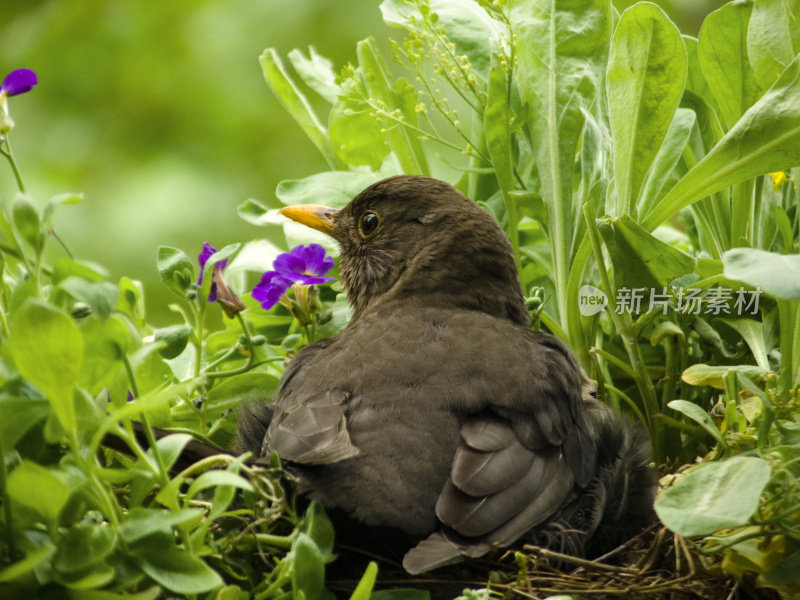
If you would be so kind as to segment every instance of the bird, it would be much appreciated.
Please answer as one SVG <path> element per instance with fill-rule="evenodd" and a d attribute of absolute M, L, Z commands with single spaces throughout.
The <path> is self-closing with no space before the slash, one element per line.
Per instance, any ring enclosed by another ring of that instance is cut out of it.
<path fill-rule="evenodd" d="M 262 457 L 275 453 L 299 480 L 301 492 L 365 526 L 393 529 L 412 540 L 402 562 L 412 576 L 475 558 L 523 540 L 579 556 L 596 556 L 633 536 L 651 520 L 655 486 L 647 435 L 595 398 L 594 387 L 567 346 L 556 336 L 532 328 L 511 244 L 495 218 L 448 183 L 427 176 L 397 175 L 371 184 L 342 209 L 313 205 L 288 206 L 279 211 L 286 217 L 331 236 L 340 245 L 339 274 L 353 312 L 348 326 L 334 336 L 307 344 L 286 366 L 274 402 L 251 405 L 239 420 L 236 446 Z"/>

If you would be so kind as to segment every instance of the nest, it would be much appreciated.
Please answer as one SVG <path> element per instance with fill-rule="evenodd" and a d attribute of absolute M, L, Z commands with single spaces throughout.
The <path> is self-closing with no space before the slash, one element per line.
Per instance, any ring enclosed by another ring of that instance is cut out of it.
<path fill-rule="evenodd" d="M 526 545 L 486 560 L 473 561 L 445 569 L 420 577 L 410 577 L 395 563 L 376 556 L 368 556 L 381 564 L 377 589 L 401 587 L 427 590 L 435 600 L 459 597 L 465 590 L 486 589 L 495 598 L 524 598 L 532 600 L 543 600 L 552 596 L 571 596 L 588 600 L 625 598 L 655 600 L 779 600 L 780 596 L 773 590 L 755 588 L 752 581 L 734 579 L 723 574 L 715 557 L 701 554 L 692 542 L 658 525 L 654 525 L 620 546 L 595 560 L 581 559 L 536 546 Z M 357 580 L 329 580 L 329 589 L 345 595 L 355 587 Z"/>

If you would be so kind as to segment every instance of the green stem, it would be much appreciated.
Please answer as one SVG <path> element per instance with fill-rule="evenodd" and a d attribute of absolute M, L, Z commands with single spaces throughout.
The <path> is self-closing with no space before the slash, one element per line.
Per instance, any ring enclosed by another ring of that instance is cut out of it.
<path fill-rule="evenodd" d="M 661 439 L 662 429 L 653 418 L 658 412 L 658 401 L 643 358 L 630 314 L 618 314 L 616 308 L 616 296 L 610 280 L 603 256 L 599 236 L 593 222 L 593 214 L 590 203 L 586 203 L 583 208 L 584 216 L 587 222 L 587 230 L 604 289 L 609 301 L 610 315 L 620 335 L 627 353 L 632 370 L 636 375 L 634 379 L 641 395 L 644 409 L 644 420 L 650 433 L 656 462 L 661 460 L 662 448 Z"/>
<path fill-rule="evenodd" d="M 25 187 L 17 164 L 13 156 L 8 135 L 4 136 L 4 143 L 6 147 L 6 151 L 0 148 L 0 152 L 5 156 L 9 163 L 16 180 L 17 186 L 20 192 L 25 193 Z"/>

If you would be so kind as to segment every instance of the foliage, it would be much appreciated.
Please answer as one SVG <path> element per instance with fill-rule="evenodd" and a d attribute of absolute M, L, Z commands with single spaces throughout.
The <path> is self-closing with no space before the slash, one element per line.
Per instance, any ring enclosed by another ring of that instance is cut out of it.
<path fill-rule="evenodd" d="M 288 53 L 294 75 L 275 49 L 260 57 L 266 81 L 321 154 L 331 170 L 279 184 L 276 196 L 286 205 L 320 201 L 340 208 L 371 181 L 400 172 L 445 177 L 498 218 L 513 244 L 534 322 L 568 341 L 604 399 L 648 428 L 658 464 L 704 464 L 681 469 L 656 503 L 660 519 L 676 533 L 693 537 L 723 572 L 792 593 L 800 549 L 797 392 L 800 380 L 800 291 L 787 274 L 798 270 L 800 184 L 800 48 L 796 1 L 730 2 L 707 17 L 697 39 L 686 36 L 654 5 L 641 1 L 620 15 L 608 2 L 384 0 L 380 11 L 404 38 L 392 43 L 392 69 L 371 37 L 357 44 L 357 61 L 339 72 L 313 49 Z M 178 595 L 218 597 L 324 597 L 324 564 L 332 559 L 332 528 L 315 504 L 301 517 L 283 491 L 278 463 L 258 467 L 222 454 L 182 468 L 175 463 L 192 435 L 228 447 L 233 436 L 232 412 L 244 401 L 268 397 L 275 390 L 285 358 L 311 339 L 336 333 L 348 320 L 346 300 L 337 285 L 296 292 L 268 313 L 245 290 L 250 290 L 280 250 L 264 240 L 227 246 L 203 259 L 203 277 L 184 251 L 162 246 L 157 265 L 164 284 L 175 293 L 177 324 L 155 330 L 147 323 L 141 286 L 127 278 L 111 283 L 101 266 L 73 258 L 65 247 L 53 265 L 45 264 L 44 248 L 53 242 L 52 211 L 79 198 L 59 195 L 40 206 L 25 193 L 5 135 L 2 149 L 18 176 L 20 192 L 0 214 L 2 241 L 0 419 L 0 591 L 55 586 L 76 597 L 157 597 L 163 589 Z M 317 243 L 335 255 L 336 247 L 318 233 L 289 222 L 282 225 L 288 246 Z M 260 204 L 248 200 L 238 211 L 247 222 L 273 227 L 280 221 Z M 209 296 L 213 283 L 228 315 L 221 330 L 208 326 Z M 371 564 L 352 596 L 367 599 L 377 578 Z M 100 449 L 110 435 L 121 441 L 127 454 Z M 172 433 L 156 442 L 153 426 L 169 427 Z M 149 450 L 138 439 L 133 420 L 141 425 Z M 327 120 L 313 107 L 328 103 Z"/>

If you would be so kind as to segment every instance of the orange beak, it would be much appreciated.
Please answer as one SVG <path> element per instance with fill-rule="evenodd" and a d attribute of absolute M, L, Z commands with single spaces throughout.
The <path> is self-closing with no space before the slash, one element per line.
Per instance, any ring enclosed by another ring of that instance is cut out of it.
<path fill-rule="evenodd" d="M 337 209 L 319 205 L 305 204 L 307 205 L 296 205 L 288 206 L 278 210 L 278 213 L 290 219 L 324 233 L 330 235 L 332 235 L 336 228 L 336 221 L 340 211 Z"/>

